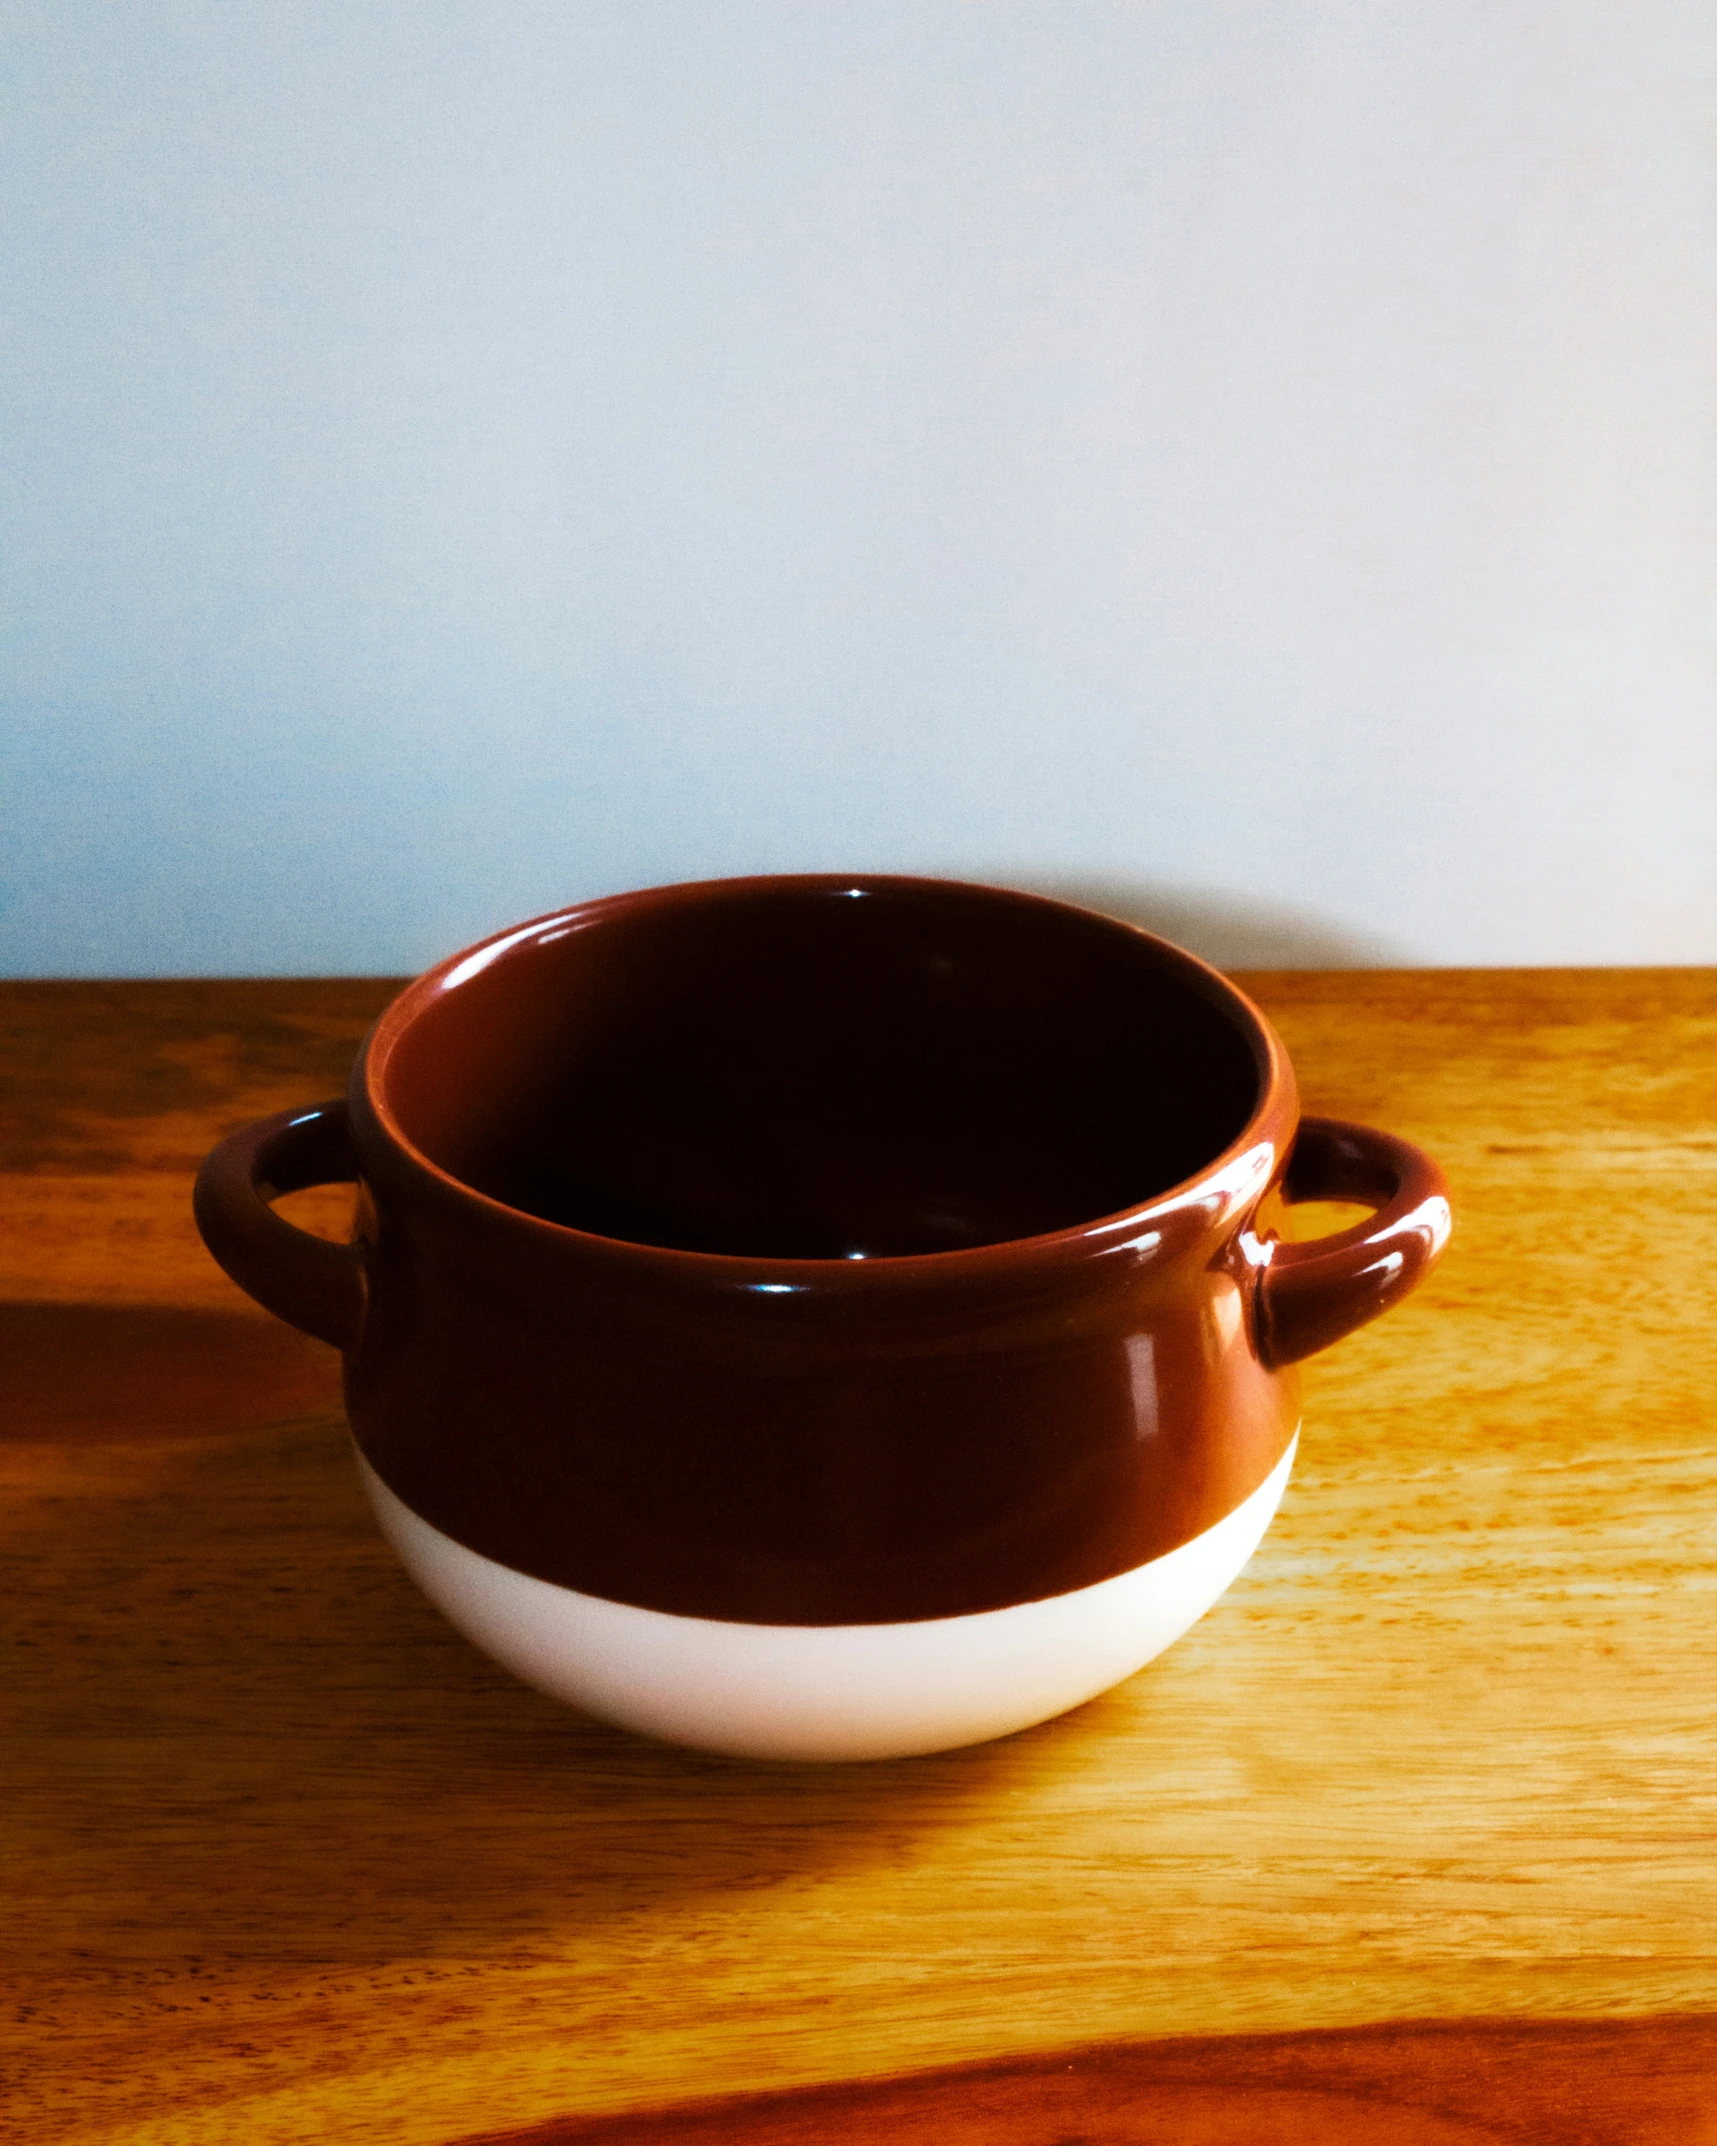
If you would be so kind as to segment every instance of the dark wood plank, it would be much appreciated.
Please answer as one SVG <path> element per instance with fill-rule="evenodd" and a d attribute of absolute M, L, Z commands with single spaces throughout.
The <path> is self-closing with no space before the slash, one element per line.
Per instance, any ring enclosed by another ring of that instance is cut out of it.
<path fill-rule="evenodd" d="M 1601 2022 L 1400 2022 L 1358 2031 L 1072 2048 L 1026 2059 L 945 2068 L 909 2078 L 847 2083 L 592 2119 L 565 2119 L 461 2142 L 461 2146 L 812 2146 L 834 2139 L 863 2146 L 1236 2146 L 1610 2146 L 1705 2146 L 1717 2132 L 1717 2019 L 1696 2016 Z"/>

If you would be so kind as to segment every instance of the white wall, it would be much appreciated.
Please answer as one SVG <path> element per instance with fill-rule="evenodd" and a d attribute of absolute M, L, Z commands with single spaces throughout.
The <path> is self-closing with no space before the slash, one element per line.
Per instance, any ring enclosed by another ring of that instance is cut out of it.
<path fill-rule="evenodd" d="M 11 6 L 1 227 L 9 304 L 4 456 L 7 966 L 12 974 L 394 971 L 581 893 L 755 868 L 893 867 L 1083 889 L 1233 959 L 1590 962 L 1717 961 L 1717 236 L 1712 154 L 1717 12 L 1695 0 L 1133 0 L 830 0 L 42 0 Z"/>

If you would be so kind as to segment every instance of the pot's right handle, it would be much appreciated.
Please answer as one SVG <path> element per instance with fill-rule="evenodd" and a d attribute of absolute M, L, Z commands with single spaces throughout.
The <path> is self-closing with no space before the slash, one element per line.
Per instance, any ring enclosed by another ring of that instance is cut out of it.
<path fill-rule="evenodd" d="M 1314 1353 L 1391 1307 L 1417 1284 L 1441 1252 L 1451 1231 L 1451 1213 L 1444 1173 L 1430 1157 L 1410 1143 L 1377 1130 L 1332 1119 L 1309 1117 L 1301 1121 L 1282 1189 L 1288 1204 L 1320 1200 L 1364 1202 L 1377 1210 L 1369 1219 L 1344 1231 L 1303 1243 L 1274 1242 L 1259 1281 L 1257 1304 L 1258 1349 L 1266 1365 L 1276 1368 Z"/>
<path fill-rule="evenodd" d="M 359 1173 L 343 1099 L 278 1114 L 236 1130 L 209 1154 L 198 1176 L 194 1197 L 195 1218 L 206 1246 L 227 1274 L 264 1307 L 300 1329 L 347 1352 L 357 1348 L 368 1294 L 362 1253 L 356 1245 L 338 1245 L 299 1229 L 272 1211 L 270 1198 L 313 1185 L 357 1180 Z"/>

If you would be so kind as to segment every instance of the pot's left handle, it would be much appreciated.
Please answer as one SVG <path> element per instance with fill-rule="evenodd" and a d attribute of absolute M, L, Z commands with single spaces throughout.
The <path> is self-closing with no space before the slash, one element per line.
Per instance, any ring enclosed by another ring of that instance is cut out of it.
<path fill-rule="evenodd" d="M 194 1197 L 195 1219 L 207 1248 L 230 1277 L 268 1310 L 307 1333 L 347 1352 L 357 1348 L 368 1295 L 363 1256 L 357 1245 L 338 1245 L 297 1228 L 275 1213 L 268 1201 L 282 1194 L 315 1185 L 357 1180 L 359 1172 L 343 1099 L 277 1114 L 235 1131 L 210 1153 L 198 1176 Z"/>

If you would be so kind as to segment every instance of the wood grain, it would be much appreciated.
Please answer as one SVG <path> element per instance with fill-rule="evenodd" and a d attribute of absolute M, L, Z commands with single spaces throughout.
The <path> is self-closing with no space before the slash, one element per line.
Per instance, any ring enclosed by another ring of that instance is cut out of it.
<path fill-rule="evenodd" d="M 0 1551 L 6 1562 L 4 2064 L 18 2136 L 54 2142 L 437 2142 L 494 2137 L 914 2135 L 1049 2138 L 1709 2140 L 1717 2136 L 1711 1501 L 1717 1478 L 1708 1250 L 1717 1216 L 1717 979 L 1707 972 L 1335 973 L 1249 979 L 1290 1044 L 1308 1106 L 1419 1138 L 1449 1167 L 1460 1220 L 1447 1263 L 1412 1303 L 1310 1365 L 1303 1462 L 1272 1536 L 1219 1609 L 1155 1666 L 1076 1715 L 974 1753 L 848 1769 L 761 1767 L 665 1751 L 558 1711 L 476 1658 L 414 1595 L 371 1530 L 349 1468 L 332 1354 L 266 1320 L 201 1259 L 187 1220 L 190 1170 L 227 1125 L 333 1091 L 386 982 L 10 986 L 0 1323 Z"/>

